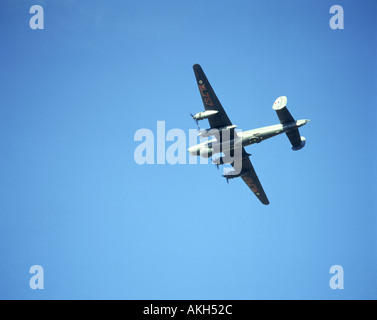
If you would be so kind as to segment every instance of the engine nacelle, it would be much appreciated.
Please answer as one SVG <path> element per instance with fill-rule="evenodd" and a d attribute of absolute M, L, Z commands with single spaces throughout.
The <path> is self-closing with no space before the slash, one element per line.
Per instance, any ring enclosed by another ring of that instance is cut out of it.
<path fill-rule="evenodd" d="M 220 111 L 214 110 L 209 110 L 201 112 L 200 112 L 192 116 L 193 119 L 196 120 L 203 120 L 208 118 L 218 113 Z"/>
<path fill-rule="evenodd" d="M 212 162 L 217 165 L 221 165 L 231 163 L 234 161 L 234 157 L 221 156 L 215 159 L 212 159 Z"/>
<path fill-rule="evenodd" d="M 199 131 L 198 135 L 201 137 L 205 138 L 207 137 L 219 135 L 220 133 L 223 134 L 223 131 L 232 130 L 236 128 L 238 126 L 234 125 L 232 125 L 230 126 L 224 127 L 216 129 L 206 129 Z"/>
<path fill-rule="evenodd" d="M 211 157 L 213 153 L 213 149 L 212 148 L 204 147 L 202 148 L 201 148 L 199 152 L 201 157 L 206 158 L 207 158 Z"/>
<path fill-rule="evenodd" d="M 228 173 L 223 175 L 227 180 L 237 178 L 242 176 L 248 172 L 244 170 L 243 169 L 240 173 L 236 174 L 233 174 L 237 171 L 233 170 Z"/>

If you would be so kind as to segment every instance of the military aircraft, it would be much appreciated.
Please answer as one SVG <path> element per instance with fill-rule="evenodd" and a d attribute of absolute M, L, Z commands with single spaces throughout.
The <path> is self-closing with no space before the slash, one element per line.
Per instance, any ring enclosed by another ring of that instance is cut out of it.
<path fill-rule="evenodd" d="M 207 158 L 212 157 L 212 162 L 218 165 L 229 164 L 235 169 L 223 175 L 227 180 L 239 177 L 241 177 L 251 190 L 264 205 L 268 205 L 269 201 L 258 178 L 249 157 L 251 155 L 245 151 L 244 147 L 255 143 L 259 143 L 265 140 L 285 132 L 292 145 L 292 150 L 296 151 L 302 149 L 305 145 L 306 139 L 300 136 L 298 128 L 311 121 L 306 119 L 302 120 L 295 120 L 287 109 L 287 97 L 284 96 L 277 98 L 273 105 L 273 110 L 275 110 L 280 121 L 280 124 L 273 125 L 238 133 L 235 131 L 236 126 L 232 124 L 216 95 L 200 65 L 196 63 L 193 67 L 198 87 L 201 95 L 205 110 L 190 116 L 198 123 L 199 120 L 208 119 L 211 129 L 199 130 L 199 136 L 204 137 L 214 136 L 215 138 L 191 147 L 187 151 L 193 156 L 201 156 Z M 236 163 L 241 163 L 241 168 L 236 167 Z M 213 155 L 220 155 L 215 160 Z"/>

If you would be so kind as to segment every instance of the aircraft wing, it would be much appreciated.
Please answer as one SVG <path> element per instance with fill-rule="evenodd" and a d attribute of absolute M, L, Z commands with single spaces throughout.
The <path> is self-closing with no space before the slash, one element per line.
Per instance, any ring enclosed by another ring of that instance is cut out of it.
<path fill-rule="evenodd" d="M 263 204 L 268 205 L 269 201 L 258 178 L 253 166 L 248 156 L 245 157 L 243 156 L 242 163 L 242 170 L 246 171 L 246 172 L 242 177 L 243 180 L 248 186 L 251 190 L 256 196 Z M 243 148 L 242 152 L 244 156 L 246 154 L 247 154 L 244 148 Z"/>
<path fill-rule="evenodd" d="M 214 129 L 228 126 L 232 126 L 232 124 L 215 93 L 210 84 L 204 72 L 199 64 L 195 64 L 193 67 L 198 87 L 201 95 L 205 110 L 213 110 L 218 111 L 218 113 L 208 118 L 211 129 Z M 268 205 L 269 201 L 258 178 L 249 158 L 244 148 L 242 148 L 242 170 L 247 172 L 241 177 L 257 197 L 263 204 Z M 236 132 L 233 130 L 234 135 L 237 136 Z"/>
<path fill-rule="evenodd" d="M 218 113 L 208 118 L 211 129 L 219 128 L 229 126 L 233 125 L 232 124 L 216 95 L 200 65 L 196 63 L 193 67 L 198 87 L 201 95 L 205 110 L 213 110 L 218 111 Z"/>

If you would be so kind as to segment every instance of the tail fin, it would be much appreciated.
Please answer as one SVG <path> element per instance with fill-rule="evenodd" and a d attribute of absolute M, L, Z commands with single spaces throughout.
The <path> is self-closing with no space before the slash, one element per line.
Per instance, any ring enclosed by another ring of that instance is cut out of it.
<path fill-rule="evenodd" d="M 297 151 L 301 149 L 305 146 L 306 142 L 306 141 L 305 137 L 301 136 L 300 138 L 299 130 L 297 129 L 293 129 L 293 130 L 286 132 L 286 134 L 292 145 L 292 149 L 293 151 Z"/>
<path fill-rule="evenodd" d="M 277 99 L 274 103 L 273 108 L 276 112 L 278 116 L 279 120 L 281 124 L 286 125 L 293 123 L 296 123 L 296 121 L 292 116 L 288 110 L 286 106 L 287 104 L 287 98 L 286 96 L 282 96 Z M 296 128 L 286 132 L 286 134 L 292 145 L 292 150 L 296 151 L 301 149 L 305 146 L 306 140 L 304 137 L 301 137 L 298 128 Z"/>
<path fill-rule="evenodd" d="M 276 112 L 279 118 L 281 124 L 286 124 L 291 123 L 296 121 L 294 119 L 288 110 L 286 106 L 287 104 L 287 98 L 286 96 L 282 96 L 277 99 L 276 100 L 274 103 L 273 108 Z"/>

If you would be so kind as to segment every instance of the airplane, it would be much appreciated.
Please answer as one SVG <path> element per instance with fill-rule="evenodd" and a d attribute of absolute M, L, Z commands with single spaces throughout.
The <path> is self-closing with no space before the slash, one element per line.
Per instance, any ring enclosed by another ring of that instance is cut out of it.
<path fill-rule="evenodd" d="M 261 202 L 262 204 L 267 205 L 270 203 L 249 158 L 250 154 L 246 152 L 245 147 L 252 144 L 261 142 L 275 136 L 285 133 L 292 145 L 292 150 L 296 151 L 302 149 L 306 143 L 306 139 L 300 135 L 298 128 L 308 123 L 311 120 L 305 119 L 296 121 L 287 109 L 287 97 L 283 96 L 276 99 L 273 105 L 273 110 L 275 110 L 279 119 L 280 124 L 263 127 L 243 132 L 236 132 L 236 125 L 232 124 L 210 84 L 202 68 L 199 64 L 195 64 L 193 68 L 199 90 L 205 110 L 190 116 L 197 122 L 208 118 L 210 129 L 199 130 L 199 137 L 207 137 L 214 136 L 215 138 L 188 148 L 188 151 L 191 156 L 201 156 L 205 158 L 212 157 L 212 162 L 218 166 L 226 164 L 230 164 L 234 169 L 232 172 L 228 172 L 223 175 L 227 180 L 241 177 L 246 184 Z M 236 168 L 236 159 L 242 166 L 242 168 Z M 214 159 L 213 155 L 220 155 L 225 154 Z"/>

